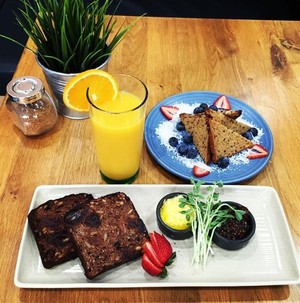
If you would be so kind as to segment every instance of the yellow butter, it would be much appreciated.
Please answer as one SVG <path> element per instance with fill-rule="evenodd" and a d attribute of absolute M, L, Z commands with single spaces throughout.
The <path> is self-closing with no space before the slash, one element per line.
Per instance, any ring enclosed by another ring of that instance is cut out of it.
<path fill-rule="evenodd" d="M 161 208 L 160 213 L 161 218 L 164 223 L 170 227 L 177 230 L 184 230 L 188 229 L 193 218 L 193 213 L 191 213 L 190 217 L 190 221 L 186 220 L 186 215 L 179 212 L 184 211 L 191 209 L 187 204 L 184 208 L 179 207 L 179 199 L 183 197 L 182 195 L 179 195 L 172 198 L 165 200 Z"/>

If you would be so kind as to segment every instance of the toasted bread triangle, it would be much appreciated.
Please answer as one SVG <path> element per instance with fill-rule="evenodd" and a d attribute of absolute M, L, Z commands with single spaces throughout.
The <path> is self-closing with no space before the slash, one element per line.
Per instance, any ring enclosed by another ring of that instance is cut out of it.
<path fill-rule="evenodd" d="M 247 148 L 251 148 L 253 146 L 252 142 L 233 130 L 228 128 L 215 120 L 216 119 L 208 119 L 209 131 L 209 136 L 210 148 L 212 160 L 215 164 L 221 157 L 230 157 L 243 150 Z"/>
<path fill-rule="evenodd" d="M 209 164 L 210 160 L 209 138 L 208 129 L 207 119 L 209 119 L 203 114 L 198 114 L 198 115 L 182 113 L 181 115 L 180 113 L 180 118 L 185 127 L 186 130 L 191 134 L 193 138 L 193 142 L 195 146 L 203 160 L 206 164 Z"/>
<path fill-rule="evenodd" d="M 240 134 L 243 134 L 249 130 L 250 126 L 231 118 L 231 117 L 225 115 L 224 113 L 212 110 L 213 109 L 206 109 L 205 114 L 210 118 L 220 123 L 230 129 Z"/>
<path fill-rule="evenodd" d="M 242 112 L 242 110 L 221 110 L 222 113 L 226 116 L 233 119 L 236 119 L 241 116 Z"/>

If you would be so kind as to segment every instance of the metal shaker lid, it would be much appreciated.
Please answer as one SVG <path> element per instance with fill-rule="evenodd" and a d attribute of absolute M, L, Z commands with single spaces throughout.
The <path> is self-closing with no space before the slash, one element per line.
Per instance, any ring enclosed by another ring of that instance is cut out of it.
<path fill-rule="evenodd" d="M 41 99 L 45 89 L 44 88 L 42 81 L 38 78 L 31 76 L 24 76 L 12 80 L 8 83 L 6 89 L 8 94 L 12 99 L 15 102 L 23 104 L 27 104 L 32 103 L 40 99 Z"/>

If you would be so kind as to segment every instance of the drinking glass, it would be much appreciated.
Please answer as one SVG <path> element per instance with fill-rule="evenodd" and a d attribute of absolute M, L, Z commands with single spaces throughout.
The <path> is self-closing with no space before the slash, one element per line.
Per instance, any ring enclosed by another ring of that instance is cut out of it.
<path fill-rule="evenodd" d="M 91 104 L 90 109 L 90 118 L 92 126 L 96 152 L 100 173 L 103 180 L 108 183 L 131 183 L 137 178 L 139 171 L 143 141 L 144 126 L 148 92 L 146 85 L 140 80 L 133 76 L 125 74 L 114 74 L 113 76 L 118 84 L 119 90 L 119 94 L 117 98 L 117 102 L 112 103 L 109 111 L 93 104 L 88 92 L 87 95 Z"/>

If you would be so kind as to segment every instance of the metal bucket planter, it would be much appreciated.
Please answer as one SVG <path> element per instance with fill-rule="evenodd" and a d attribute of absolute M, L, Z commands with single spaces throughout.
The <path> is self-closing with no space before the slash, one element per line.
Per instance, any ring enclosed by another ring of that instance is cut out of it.
<path fill-rule="evenodd" d="M 57 111 L 62 115 L 68 118 L 73 119 L 84 119 L 89 118 L 89 113 L 83 113 L 72 110 L 65 106 L 63 99 L 63 91 L 65 86 L 69 80 L 77 74 L 75 73 L 68 74 L 54 71 L 45 67 L 41 63 L 38 59 L 38 57 L 36 57 L 37 62 L 42 69 L 51 92 L 53 98 L 57 108 Z M 110 57 L 109 56 L 105 62 L 97 68 L 102 70 L 107 71 L 109 61 Z"/>

